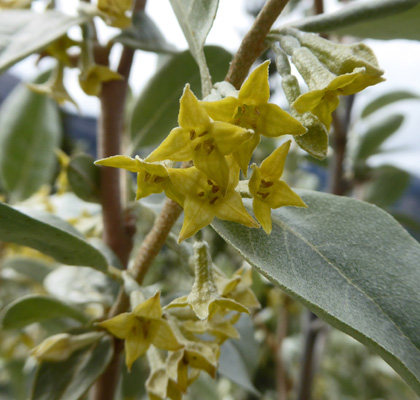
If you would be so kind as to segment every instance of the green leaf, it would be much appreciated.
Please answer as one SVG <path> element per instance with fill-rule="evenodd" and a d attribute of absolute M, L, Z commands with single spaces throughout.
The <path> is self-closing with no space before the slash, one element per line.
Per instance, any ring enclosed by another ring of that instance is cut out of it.
<path fill-rule="evenodd" d="M 374 100 L 367 105 L 363 110 L 361 114 L 361 118 L 365 118 L 381 108 L 398 101 L 404 100 L 415 99 L 420 99 L 420 95 L 407 91 L 393 91 L 386 94 Z"/>
<path fill-rule="evenodd" d="M 104 256 L 96 249 L 85 241 L 80 234 L 70 225 L 63 220 L 50 214 L 38 212 L 31 210 L 24 213 L 3 203 L 0 203 L 0 241 L 11 242 L 30 247 L 35 249 L 54 258 L 59 262 L 70 265 L 83 266 L 88 266 L 103 272 L 107 271 L 107 262 Z"/>
<path fill-rule="evenodd" d="M 199 70 L 188 50 L 174 56 L 158 70 L 142 93 L 135 106 L 131 123 L 132 153 L 142 146 L 150 146 L 159 144 L 169 133 L 171 129 L 178 125 L 177 120 L 179 109 L 179 100 L 186 83 L 190 83 L 192 91 L 197 94 L 201 90 Z M 210 71 L 215 81 L 222 81 L 226 75 L 232 55 L 221 47 L 207 46 L 205 52 Z"/>
<path fill-rule="evenodd" d="M 37 372 L 32 390 L 31 400 L 79 400 L 104 371 L 111 360 L 113 353 L 112 339 L 108 337 L 104 337 L 99 341 L 72 354 L 70 358 L 62 362 L 45 362 L 41 364 Z"/>
<path fill-rule="evenodd" d="M 355 160 L 364 160 L 373 155 L 378 153 L 381 145 L 388 138 L 399 129 L 402 124 L 404 120 L 404 116 L 400 114 L 393 114 L 385 118 L 375 125 L 371 126 L 367 133 L 363 135 L 361 139 L 355 155 Z"/>
<path fill-rule="evenodd" d="M 83 323 L 87 323 L 88 319 L 86 315 L 76 308 L 68 304 L 62 302 L 52 297 L 37 295 L 30 295 L 20 298 L 9 304 L 3 309 L 0 320 L 1 320 L 2 329 L 20 329 L 30 324 L 55 318 L 64 318 L 66 317 L 74 319 Z"/>
<path fill-rule="evenodd" d="M 219 363 L 219 373 L 223 375 L 244 389 L 248 391 L 256 396 L 260 397 L 260 394 L 253 384 L 249 375 L 246 363 L 239 351 L 233 344 L 231 341 L 227 341 L 222 345 L 220 354 Z"/>
<path fill-rule="evenodd" d="M 174 46 L 167 42 L 165 38 L 155 23 L 143 10 L 136 12 L 133 16 L 133 21 L 131 26 L 123 31 L 112 40 L 114 41 L 135 49 L 159 53 L 176 53 L 177 51 Z"/>
<path fill-rule="evenodd" d="M 327 322 L 350 335 L 375 351 L 397 371 L 416 392 L 420 394 L 420 293 L 418 289 L 420 285 L 420 245 L 388 214 L 373 205 L 348 198 L 309 191 L 297 191 L 309 208 L 284 207 L 272 211 L 273 231 L 269 236 L 261 229 L 251 229 L 239 224 L 218 220 L 212 224 L 217 232 L 243 255 L 246 260 L 271 281 Z M 251 208 L 250 201 L 246 201 L 247 207 Z"/>
<path fill-rule="evenodd" d="M 19 274 L 24 276 L 30 279 L 35 282 L 42 283 L 45 277 L 52 271 L 51 264 L 44 261 L 44 260 L 26 257 L 18 256 L 16 257 L 8 258 L 3 261 L 2 266 L 3 270 L 8 268 L 13 270 Z"/>
<path fill-rule="evenodd" d="M 418 0 L 374 0 L 361 2 L 344 7 L 340 10 L 332 13 L 315 16 L 302 19 L 292 25 L 300 30 L 311 32 L 332 32 L 338 35 L 349 35 L 364 38 L 368 38 L 385 40 L 390 39 L 405 39 L 420 40 L 420 24 L 418 23 L 420 16 L 420 5 Z"/>
<path fill-rule="evenodd" d="M 372 180 L 364 185 L 363 190 L 363 200 L 383 208 L 390 206 L 400 199 L 410 182 L 410 174 L 400 169 L 390 165 L 386 165 L 374 169 L 372 172 Z"/>
<path fill-rule="evenodd" d="M 170 0 L 172 7 L 188 43 L 191 53 L 199 66 L 203 86 L 211 85 L 211 78 L 206 61 L 206 57 L 203 50 L 205 41 L 214 21 L 218 6 L 218 0 Z"/>
<path fill-rule="evenodd" d="M 7 98 L 0 109 L 0 174 L 5 189 L 10 195 L 13 202 L 24 200 L 33 194 L 44 184 L 49 183 L 54 173 L 54 167 L 56 158 L 54 151 L 58 146 L 61 136 L 61 124 L 58 109 L 55 103 L 45 95 L 35 93 L 21 84 Z"/>
<path fill-rule="evenodd" d="M 0 13 L 0 25 L 1 29 L 0 40 L 0 73 L 27 56 L 45 47 L 52 42 L 65 34 L 70 27 L 86 22 L 90 18 L 86 16 L 80 17 L 71 16 L 52 10 L 48 10 L 42 13 L 36 12 L 29 10 L 2 10 Z"/>
<path fill-rule="evenodd" d="M 100 198 L 99 186 L 100 176 L 99 169 L 94 164 L 94 158 L 87 154 L 79 154 L 72 157 L 68 169 L 68 177 L 69 183 L 74 193 L 83 200 L 89 202 L 99 202 Z"/>

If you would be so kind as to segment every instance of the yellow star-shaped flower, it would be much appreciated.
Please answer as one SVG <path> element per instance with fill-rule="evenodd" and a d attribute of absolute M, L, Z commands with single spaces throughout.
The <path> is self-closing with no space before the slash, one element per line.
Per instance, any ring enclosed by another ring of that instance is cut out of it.
<path fill-rule="evenodd" d="M 152 163 L 142 159 L 138 155 L 134 159 L 130 157 L 121 155 L 117 155 L 95 161 L 96 166 L 97 165 L 112 167 L 124 169 L 133 172 L 137 172 L 137 185 L 136 200 L 146 197 L 152 194 L 160 193 L 164 191 L 167 196 L 173 200 L 181 204 L 184 200 L 184 196 L 175 188 L 170 179 L 168 169 L 163 163 Z"/>
<path fill-rule="evenodd" d="M 268 80 L 268 71 L 269 61 L 266 61 L 254 70 L 243 84 L 239 91 L 237 98 L 230 96 L 218 101 L 210 102 L 200 102 L 210 117 L 217 121 L 224 121 L 229 123 L 233 123 L 244 128 L 251 129 L 256 133 L 252 139 L 242 144 L 233 154 L 242 171 L 246 175 L 249 162 L 253 152 L 260 140 L 260 135 L 271 137 L 276 137 L 287 134 L 294 135 L 303 135 L 307 130 L 294 118 L 275 104 L 268 103 L 270 92 Z"/>
<path fill-rule="evenodd" d="M 183 347 L 176 338 L 171 328 L 166 320 L 162 318 L 162 309 L 160 305 L 160 292 L 156 292 L 154 296 L 135 307 L 132 312 L 119 314 L 115 317 L 97 324 L 108 330 L 112 335 L 124 340 L 127 367 L 130 371 L 133 362 L 147 351 L 151 344 L 159 348 L 171 351 L 175 351 Z"/>
<path fill-rule="evenodd" d="M 203 173 L 195 167 L 183 169 L 173 169 L 169 170 L 170 178 L 176 189 L 180 191 L 185 196 L 185 200 L 180 204 L 184 209 L 184 222 L 178 240 L 180 242 L 190 237 L 204 227 L 210 224 L 215 217 L 225 220 L 237 222 L 249 227 L 258 227 L 256 221 L 249 215 L 244 206 L 240 194 L 235 191 L 239 178 L 239 170 L 234 160 L 228 157 L 230 177 L 223 197 L 222 188 Z"/>
<path fill-rule="evenodd" d="M 285 182 L 280 180 L 281 175 L 282 175 L 286 157 L 289 150 L 291 141 L 288 141 L 277 149 L 261 163 L 260 167 L 253 165 L 253 173 L 249 183 L 249 189 L 253 197 L 253 210 L 256 218 L 268 235 L 272 231 L 271 210 L 284 206 L 288 206 L 307 207 L 303 201 Z"/>
<path fill-rule="evenodd" d="M 229 170 L 225 156 L 230 154 L 242 144 L 254 136 L 253 131 L 224 122 L 212 122 L 208 115 L 190 89 L 187 84 L 180 100 L 180 110 L 178 120 L 180 126 L 172 130 L 169 135 L 156 150 L 151 153 L 146 159 L 151 162 L 164 160 L 183 161 L 193 160 L 195 167 L 201 171 L 216 183 L 224 193 L 229 183 Z"/>

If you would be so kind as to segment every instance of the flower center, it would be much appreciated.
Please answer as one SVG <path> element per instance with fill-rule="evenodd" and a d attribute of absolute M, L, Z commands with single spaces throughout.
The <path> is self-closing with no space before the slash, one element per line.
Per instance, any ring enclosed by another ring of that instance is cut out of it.
<path fill-rule="evenodd" d="M 198 197 L 204 201 L 208 202 L 211 205 L 215 204 L 217 200 L 221 197 L 220 188 L 219 186 L 215 184 L 212 180 L 208 179 L 207 182 L 208 187 L 203 190 L 201 187 L 198 193 L 197 192 Z"/>
<path fill-rule="evenodd" d="M 151 173 L 146 172 L 144 178 L 143 177 L 144 182 L 151 184 L 157 184 L 162 182 L 167 178 L 153 174 L 149 174 Z"/>
<path fill-rule="evenodd" d="M 190 140 L 195 142 L 194 143 L 194 151 L 199 151 L 197 150 L 203 149 L 207 155 L 211 154 L 211 153 L 216 147 L 214 144 L 214 138 L 208 137 L 209 132 L 208 130 L 204 130 L 200 132 L 195 131 L 194 129 L 190 131 Z"/>
<path fill-rule="evenodd" d="M 257 124 L 260 112 L 257 106 L 251 105 L 246 105 L 244 104 L 238 107 L 236 115 L 234 117 L 234 123 L 237 125 L 247 129 L 251 129 L 256 130 L 257 128 Z"/>
<path fill-rule="evenodd" d="M 261 198 L 263 200 L 265 200 L 267 196 L 269 196 L 271 192 L 269 188 L 274 184 L 272 181 L 266 181 L 263 179 L 262 178 L 261 183 L 259 189 L 257 193 Z"/>

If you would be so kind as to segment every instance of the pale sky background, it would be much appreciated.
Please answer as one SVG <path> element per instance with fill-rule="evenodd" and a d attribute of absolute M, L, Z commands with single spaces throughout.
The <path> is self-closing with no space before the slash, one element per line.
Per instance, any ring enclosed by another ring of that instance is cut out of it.
<path fill-rule="evenodd" d="M 358 96 L 354 108 L 355 113 L 360 112 L 367 103 L 380 95 L 393 90 L 409 90 L 420 95 L 420 42 L 403 40 L 383 41 L 366 40 L 366 43 L 373 48 L 380 65 L 385 71 L 386 82 L 367 89 Z M 383 146 L 390 152 L 383 155 L 372 157 L 372 164 L 377 165 L 387 163 L 392 163 L 420 177 L 420 101 L 410 101 L 399 102 L 386 108 L 383 113 L 378 113 L 375 118 L 382 118 L 391 112 L 401 112 L 407 116 L 399 132 L 389 139 Z M 220 45 L 232 52 L 236 51 L 243 36 L 252 24 L 253 18 L 245 12 L 245 0 L 220 0 L 218 12 L 212 29 L 205 44 Z M 147 4 L 146 11 L 159 27 L 167 40 L 181 50 L 187 49 L 187 43 L 179 26 L 168 0 L 150 0 Z M 141 90 L 156 70 L 157 62 L 157 54 L 137 51 L 130 81 L 136 96 Z M 86 96 L 76 84 L 77 71 L 73 71 L 67 74 L 68 89 L 79 104 L 83 115 L 97 115 L 99 108 L 99 102 L 97 98 Z M 40 72 L 33 67 L 33 58 L 20 63 L 12 69 L 14 73 L 26 79 L 31 79 Z M 119 31 L 107 27 L 100 21 L 99 37 L 105 41 Z M 72 0 L 61 0 L 64 10 L 70 13 L 74 13 L 76 1 Z M 326 0 L 325 5 L 326 11 L 333 11 L 341 6 L 334 0 Z M 116 45 L 112 54 L 114 63 L 118 60 L 119 50 Z M 364 130 L 363 124 L 353 126 L 357 133 L 363 134 Z M 42 62 L 40 68 L 46 68 L 48 63 Z M 70 104 L 68 110 L 75 111 Z"/>

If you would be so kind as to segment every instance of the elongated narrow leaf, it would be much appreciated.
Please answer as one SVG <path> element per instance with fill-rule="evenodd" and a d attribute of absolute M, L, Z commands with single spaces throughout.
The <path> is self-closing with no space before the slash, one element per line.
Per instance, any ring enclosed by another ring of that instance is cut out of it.
<path fill-rule="evenodd" d="M 63 220 L 50 214 L 31 211 L 24 213 L 3 203 L 0 203 L 0 241 L 15 243 L 33 248 L 56 259 L 64 264 L 80 266 L 88 266 L 99 270 L 105 272 L 107 268 L 107 262 L 104 256 L 95 248 L 85 241 L 77 231 Z"/>
<path fill-rule="evenodd" d="M 113 352 L 112 340 L 108 337 L 105 337 L 96 343 L 80 350 L 76 352 L 68 359 L 62 362 L 45 362 L 41 364 L 37 372 L 33 386 L 31 400 L 79 400 L 104 371 L 112 358 Z"/>
<path fill-rule="evenodd" d="M 132 146 L 133 152 L 141 146 L 157 145 L 169 134 L 170 130 L 178 125 L 177 118 L 179 110 L 179 100 L 186 83 L 190 83 L 192 91 L 198 95 L 201 90 L 199 70 L 190 53 L 186 51 L 178 54 L 165 63 L 149 82 L 148 86 L 143 91 L 134 108 L 131 124 Z M 215 81 L 224 80 L 232 55 L 221 47 L 208 46 L 205 51 L 210 71 Z"/>
<path fill-rule="evenodd" d="M 393 91 L 382 96 L 374 100 L 367 105 L 363 110 L 360 117 L 364 118 L 370 115 L 381 108 L 398 101 L 405 100 L 415 99 L 419 100 L 420 96 L 419 95 L 409 91 Z"/>
<path fill-rule="evenodd" d="M 61 124 L 58 109 L 55 103 L 45 95 L 38 94 L 21 85 L 10 94 L 0 109 L 0 175 L 4 186 L 13 201 L 22 201 L 34 193 L 44 184 L 49 183 L 54 172 L 55 155 L 54 150 L 59 144 L 61 137 Z"/>
<path fill-rule="evenodd" d="M 213 24 L 216 14 L 218 6 L 218 0 L 170 0 L 170 2 L 187 41 L 192 55 L 198 63 L 202 78 L 206 84 L 211 84 L 211 79 L 203 50 L 206 38 Z"/>
<path fill-rule="evenodd" d="M 35 282 L 42 283 L 45 277 L 52 271 L 51 265 L 52 264 L 40 259 L 18 256 L 5 259 L 2 263 L 2 269 L 10 269 L 14 271 L 23 277 L 24 277 Z"/>
<path fill-rule="evenodd" d="M 213 225 L 217 232 L 239 251 L 247 260 L 271 281 L 332 325 L 347 333 L 374 350 L 398 372 L 416 392 L 420 394 L 420 295 L 419 289 L 420 285 L 420 246 L 389 214 L 370 204 L 343 197 L 301 190 L 299 194 L 308 206 L 307 209 L 285 207 L 272 211 L 273 231 L 269 236 L 261 229 L 251 229 L 239 224 L 217 220 Z M 252 205 L 247 201 L 248 209 Z"/>
<path fill-rule="evenodd" d="M 42 13 L 38 13 L 30 10 L 4 10 L 0 12 L 0 73 L 25 57 L 41 49 L 66 33 L 69 28 L 87 21 L 89 17 L 77 17 L 66 15 L 57 11 L 49 10 Z"/>
<path fill-rule="evenodd" d="M 223 344 L 221 349 L 221 353 L 219 361 L 219 373 L 220 373 L 237 384 L 241 387 L 257 396 L 260 395 L 254 386 L 250 377 L 248 371 L 245 361 L 241 355 L 239 351 L 232 342 L 228 341 Z"/>
<path fill-rule="evenodd" d="M 54 318 L 64 318 L 66 317 L 74 319 L 83 323 L 87 322 L 88 318 L 81 311 L 76 308 L 49 296 L 29 295 L 18 299 L 6 306 L 1 315 L 1 323 L 2 329 L 19 329 L 35 322 L 39 322 Z"/>
<path fill-rule="evenodd" d="M 364 38 L 383 39 L 406 39 L 419 40 L 420 36 L 420 24 L 418 23 L 420 16 L 420 5 L 418 0 L 369 0 L 347 6 L 336 12 L 302 19 L 292 25 L 302 30 L 312 32 L 332 32 L 339 35 L 350 35 Z"/>
<path fill-rule="evenodd" d="M 356 152 L 355 158 L 358 160 L 362 160 L 366 159 L 372 155 L 378 153 L 381 145 L 387 139 L 400 128 L 404 120 L 404 116 L 400 114 L 392 114 L 375 125 L 371 126 L 367 133 L 360 139 L 360 142 Z"/>

